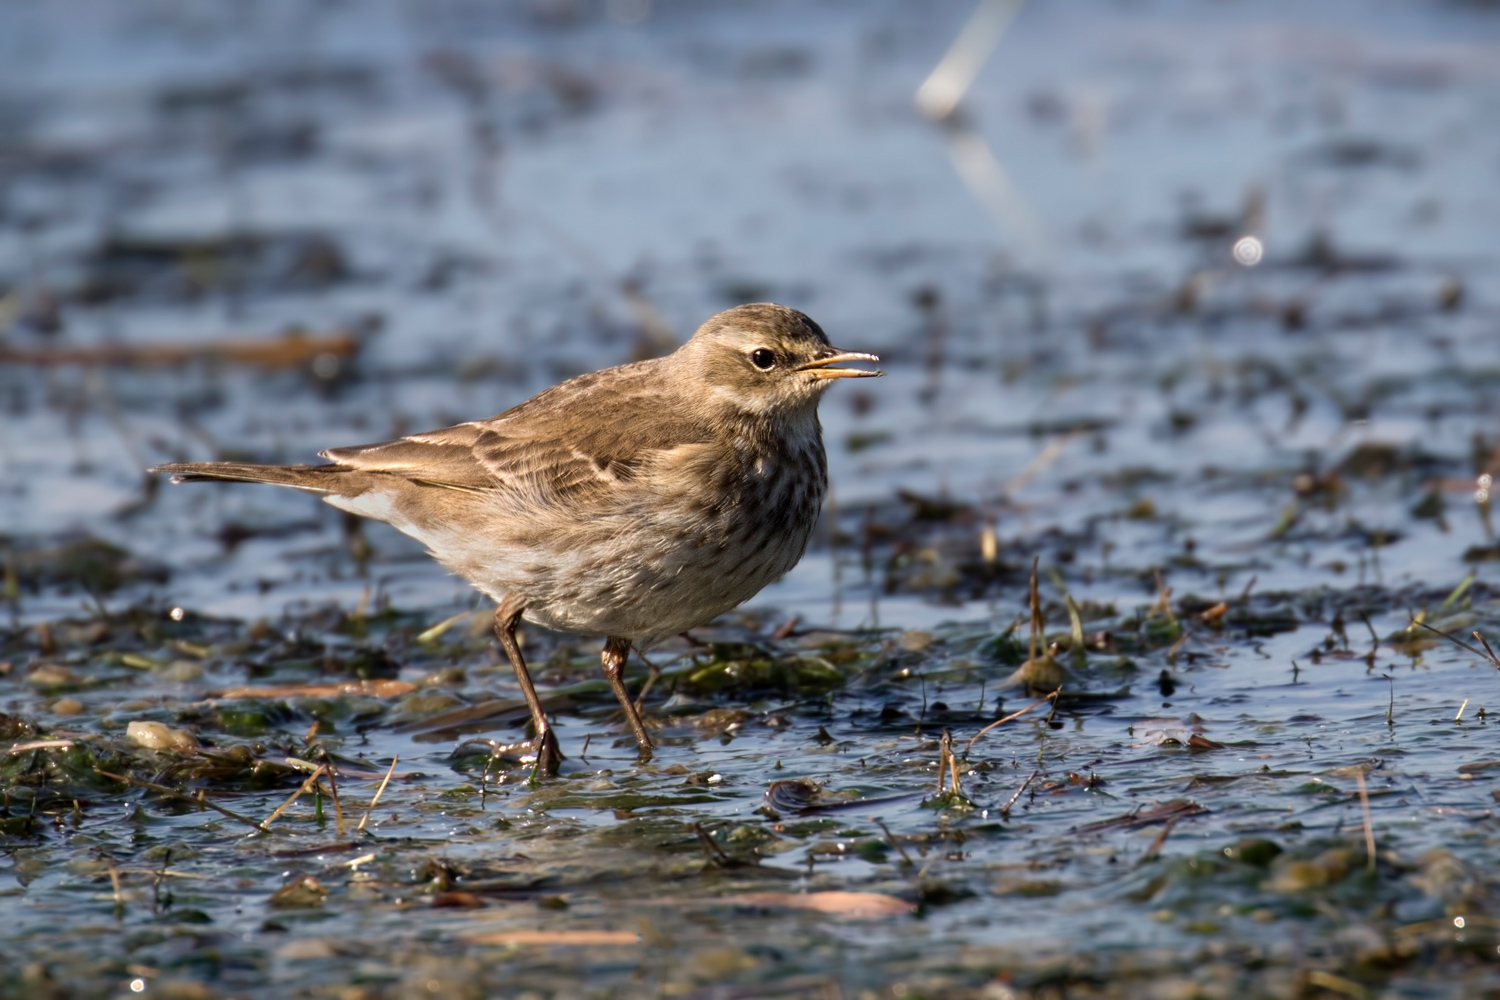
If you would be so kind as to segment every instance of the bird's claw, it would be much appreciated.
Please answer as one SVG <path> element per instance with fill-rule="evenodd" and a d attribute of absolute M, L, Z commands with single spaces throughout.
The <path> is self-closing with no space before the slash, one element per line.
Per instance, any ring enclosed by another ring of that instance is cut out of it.
<path fill-rule="evenodd" d="M 538 737 L 535 744 L 536 762 L 528 782 L 532 787 L 539 783 L 541 777 L 556 777 L 562 757 L 556 737 L 550 728 L 546 728 Z"/>

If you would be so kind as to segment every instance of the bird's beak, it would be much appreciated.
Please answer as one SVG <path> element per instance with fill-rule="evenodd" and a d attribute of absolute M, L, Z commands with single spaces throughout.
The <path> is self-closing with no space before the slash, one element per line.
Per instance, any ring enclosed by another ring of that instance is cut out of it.
<path fill-rule="evenodd" d="M 806 372 L 814 378 L 818 380 L 844 378 L 877 377 L 884 374 L 878 370 L 871 370 L 828 367 L 842 362 L 855 361 L 878 361 L 879 357 L 868 352 L 836 352 L 800 366 L 796 370 L 800 372 Z"/>

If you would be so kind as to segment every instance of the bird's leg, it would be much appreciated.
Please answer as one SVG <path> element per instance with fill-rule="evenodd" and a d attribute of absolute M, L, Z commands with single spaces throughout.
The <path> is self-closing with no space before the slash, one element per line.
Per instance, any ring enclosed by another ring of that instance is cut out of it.
<path fill-rule="evenodd" d="M 603 671 L 625 714 L 628 722 L 637 740 L 642 760 L 649 760 L 654 746 L 623 682 L 623 671 L 631 646 L 630 640 L 610 636 L 606 641 L 602 654 Z"/>
<path fill-rule="evenodd" d="M 524 607 L 508 600 L 496 607 L 494 627 L 500 643 L 513 667 L 531 714 L 536 736 L 537 768 L 534 774 L 555 775 L 562 757 L 555 736 L 548 721 L 530 676 L 515 635 Z"/>

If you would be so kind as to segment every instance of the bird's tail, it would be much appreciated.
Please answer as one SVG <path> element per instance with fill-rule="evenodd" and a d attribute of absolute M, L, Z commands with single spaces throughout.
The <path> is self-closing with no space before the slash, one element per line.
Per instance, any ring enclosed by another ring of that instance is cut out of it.
<path fill-rule="evenodd" d="M 368 485 L 368 475 L 344 466 L 333 464 L 314 466 L 290 466 L 229 462 L 207 463 L 169 463 L 150 468 L 149 473 L 170 474 L 174 483 L 214 481 L 230 481 L 264 483 L 287 486 L 320 494 L 351 496 L 361 493 Z"/>

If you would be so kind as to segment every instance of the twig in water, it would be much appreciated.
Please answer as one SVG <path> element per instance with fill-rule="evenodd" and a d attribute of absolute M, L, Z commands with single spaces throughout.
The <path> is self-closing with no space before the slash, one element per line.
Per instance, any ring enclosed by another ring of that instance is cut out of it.
<path fill-rule="evenodd" d="M 345 827 L 344 818 L 336 783 L 334 770 L 331 764 L 324 764 L 329 788 L 335 811 L 337 834 L 341 839 L 344 835 Z"/>
<path fill-rule="evenodd" d="M 1483 649 L 1477 648 L 1451 634 L 1438 629 L 1421 621 L 1415 617 L 1411 617 L 1411 625 L 1418 626 L 1445 638 L 1469 652 L 1485 660 L 1500 670 L 1500 660 L 1478 630 L 1473 630 L 1472 635 L 1482 644 Z"/>
<path fill-rule="evenodd" d="M 489 747 L 490 753 L 481 772 L 481 807 L 483 808 L 487 801 L 488 775 L 490 768 L 504 752 L 526 749 L 532 744 L 526 743 L 501 744 L 497 741 L 485 738 L 473 738 L 459 743 L 451 753 L 455 754 L 469 745 L 477 744 Z M 586 736 L 583 751 L 586 759 L 588 740 Z"/>
<path fill-rule="evenodd" d="M 299 787 L 290 798 L 275 810 L 264 822 L 263 826 L 267 828 L 288 809 L 304 794 L 312 789 L 323 775 L 326 765 L 320 765 Z"/>
<path fill-rule="evenodd" d="M 646 696 L 660 677 L 662 672 L 659 666 L 637 650 L 635 650 L 636 654 L 648 667 L 648 676 L 636 698 L 634 705 L 635 709 L 638 714 L 642 712 Z M 794 617 L 792 621 L 793 627 L 798 619 Z"/>
<path fill-rule="evenodd" d="M 1466 697 L 1463 701 L 1454 719 L 1455 722 L 1460 722 L 1462 718 L 1465 709 L 1470 699 Z"/>
<path fill-rule="evenodd" d="M 325 335 L 296 331 L 280 338 L 226 338 L 202 342 L 86 345 L 29 349 L 12 347 L 0 348 L 0 363 L 46 367 L 65 365 L 85 365 L 127 367 L 175 367 L 201 361 L 258 366 L 268 368 L 291 368 L 313 363 L 325 354 L 337 359 L 354 357 L 362 345 L 356 330 L 338 330 Z"/>
<path fill-rule="evenodd" d="M 1008 816 L 1010 810 L 1015 803 L 1025 791 L 1030 784 L 1040 773 L 1040 768 L 1032 771 L 1002 808 L 1000 811 L 1002 816 Z"/>
<path fill-rule="evenodd" d="M 802 621 L 802 615 L 795 614 L 775 628 L 769 638 L 777 642 L 784 641 L 791 636 Z"/>
<path fill-rule="evenodd" d="M 1175 666 L 1176 659 L 1182 648 L 1191 636 L 1191 629 L 1184 628 L 1182 634 L 1166 652 L 1165 657 L 1169 665 Z"/>
<path fill-rule="evenodd" d="M 453 626 L 459 622 L 473 615 L 474 611 L 462 611 L 430 627 L 419 634 L 416 638 L 416 642 L 424 645 L 433 642 L 440 637 Z"/>
<path fill-rule="evenodd" d="M 1356 770 L 1355 775 L 1358 787 L 1363 817 L 1363 824 L 1367 856 L 1368 869 L 1373 873 L 1376 869 L 1376 855 L 1372 821 L 1367 789 L 1363 770 Z"/>
<path fill-rule="evenodd" d="M 1084 432 L 1080 430 L 1074 430 L 1054 439 L 1018 474 L 1005 484 L 1000 494 L 1001 499 L 1008 501 L 1013 498 L 1014 494 L 1059 457 L 1068 445 L 1082 436 Z M 993 538 L 994 527 L 986 524 L 986 528 Z M 994 557 L 986 556 L 986 562 L 994 562 Z"/>
<path fill-rule="evenodd" d="M 117 909 L 123 908 L 124 902 L 120 881 L 118 869 L 116 865 L 111 861 L 108 866 L 108 870 L 112 885 L 114 902 Z"/>
<path fill-rule="evenodd" d="M 884 821 L 876 817 L 871 817 L 872 821 L 883 831 L 889 844 L 901 857 L 905 866 L 909 868 L 914 867 L 914 863 L 896 837 L 890 830 Z"/>
<path fill-rule="evenodd" d="M 1474 630 L 1471 634 L 1480 642 L 1484 649 L 1489 662 L 1498 669 L 1500 669 L 1500 657 L 1498 657 L 1485 638 L 1478 630 Z"/>
<path fill-rule="evenodd" d="M 1060 685 L 1055 691 L 1023 708 L 988 725 L 982 729 L 966 744 L 964 752 L 965 757 L 980 737 L 989 731 L 1005 723 L 1013 720 L 1029 712 L 1035 708 L 1050 701 L 1054 702 L 1060 695 L 1062 688 Z"/>
<path fill-rule="evenodd" d="M 953 754 L 950 747 L 948 757 L 949 767 L 951 776 L 952 788 L 952 792 L 955 797 L 961 797 L 962 793 L 957 755 Z M 949 742 L 951 748 L 951 739 L 949 741 L 945 730 L 945 741 Z"/>
<path fill-rule="evenodd" d="M 1157 857 L 1166 840 L 1179 820 L 1174 816 L 1165 823 L 1152 843 L 1136 864 L 1144 864 Z"/>
<path fill-rule="evenodd" d="M 957 755 L 953 752 L 951 734 L 945 727 L 940 744 L 938 795 L 945 795 L 949 790 L 949 780 L 951 776 L 951 794 L 956 797 L 962 794 L 959 775 Z"/>
<path fill-rule="evenodd" d="M 1442 614 L 1457 603 L 1457 602 L 1477 578 L 1476 572 L 1471 570 L 1446 598 L 1439 607 L 1438 614 Z"/>
<path fill-rule="evenodd" d="M 710 865 L 721 868 L 743 867 L 744 863 L 728 854 L 722 847 L 715 842 L 711 833 L 700 823 L 694 823 L 693 829 Z"/>
<path fill-rule="evenodd" d="M 1159 608 L 1172 626 L 1176 627 L 1179 623 L 1171 607 L 1172 590 L 1165 583 L 1159 568 L 1155 568 L 1153 571 L 1158 589 L 1158 600 L 1151 610 L 1154 614 Z"/>
<path fill-rule="evenodd" d="M 392 762 L 365 813 L 356 828 L 356 832 L 364 831 L 366 824 L 392 776 L 399 759 L 399 755 L 394 757 Z"/>
<path fill-rule="evenodd" d="M 208 799 L 201 793 L 195 796 L 165 786 L 102 770 L 96 770 L 100 775 L 115 780 L 145 788 L 170 797 L 200 805 L 218 812 L 236 821 L 252 827 L 263 832 L 270 832 L 266 825 L 220 806 Z"/>
<path fill-rule="evenodd" d="M 1370 633 L 1372 640 L 1372 648 L 1365 658 L 1368 666 L 1373 667 L 1380 643 L 1379 637 L 1374 628 L 1367 613 L 1361 612 L 1361 619 Z"/>

